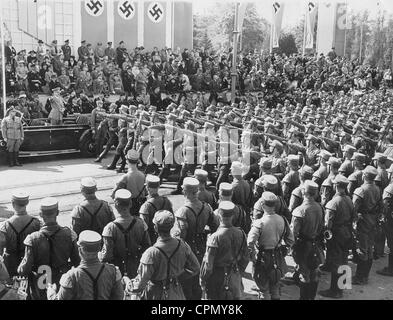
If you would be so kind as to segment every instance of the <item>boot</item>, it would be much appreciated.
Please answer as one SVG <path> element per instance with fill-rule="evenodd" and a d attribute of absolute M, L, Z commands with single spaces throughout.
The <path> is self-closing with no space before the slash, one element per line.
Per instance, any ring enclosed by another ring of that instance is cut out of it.
<path fill-rule="evenodd" d="M 107 167 L 108 170 L 112 170 L 116 169 L 116 165 L 119 159 L 120 159 L 120 155 L 116 154 L 114 157 L 112 162 L 110 166 Z"/>
<path fill-rule="evenodd" d="M 339 275 L 336 273 L 332 272 L 331 275 L 331 277 L 330 288 L 326 290 L 320 291 L 319 293 L 321 296 L 329 298 L 338 299 L 343 297 L 343 293 L 341 289 L 338 288 L 338 283 Z"/>
<path fill-rule="evenodd" d="M 369 261 L 368 259 L 365 265 L 364 274 L 364 279 L 366 283 L 368 282 L 369 274 L 372 267 L 373 261 L 373 259 L 369 259 Z"/>
<path fill-rule="evenodd" d="M 124 172 L 125 166 L 126 164 L 124 160 L 121 164 L 120 168 L 117 170 L 116 169 L 117 173 L 121 173 Z"/>
<path fill-rule="evenodd" d="M 363 285 L 367 283 L 365 278 L 365 274 L 367 267 L 368 261 L 359 260 L 358 264 L 357 265 L 355 276 L 352 279 L 352 284 L 357 285 Z"/>
<path fill-rule="evenodd" d="M 315 300 L 315 299 L 317 292 L 318 285 L 318 281 L 316 282 L 310 282 L 308 285 L 308 300 Z"/>
<path fill-rule="evenodd" d="M 15 152 L 14 155 L 14 165 L 17 166 L 21 167 L 23 165 L 18 162 L 19 152 Z"/>
<path fill-rule="evenodd" d="M 13 157 L 13 153 L 9 152 L 7 152 L 7 156 L 8 164 L 9 167 L 13 167 L 14 165 Z"/>
<path fill-rule="evenodd" d="M 380 270 L 377 270 L 376 273 L 381 275 L 388 276 L 392 276 L 393 278 L 393 253 L 390 253 L 388 256 L 388 266 Z"/>
<path fill-rule="evenodd" d="M 308 300 L 308 285 L 309 284 L 305 283 L 300 282 L 299 284 L 300 292 L 300 296 L 299 300 Z"/>

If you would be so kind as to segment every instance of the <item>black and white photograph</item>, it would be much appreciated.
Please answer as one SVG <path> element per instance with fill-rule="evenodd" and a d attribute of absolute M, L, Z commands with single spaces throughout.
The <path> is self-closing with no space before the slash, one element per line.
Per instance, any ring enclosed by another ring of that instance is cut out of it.
<path fill-rule="evenodd" d="M 135 306 L 147 306 L 147 320 L 162 316 L 210 318 L 214 315 L 244 317 L 252 304 L 261 311 L 260 300 L 393 300 L 393 1 L 389 0 L 133 0 L 0 0 L 0 300 L 135 300 Z"/>

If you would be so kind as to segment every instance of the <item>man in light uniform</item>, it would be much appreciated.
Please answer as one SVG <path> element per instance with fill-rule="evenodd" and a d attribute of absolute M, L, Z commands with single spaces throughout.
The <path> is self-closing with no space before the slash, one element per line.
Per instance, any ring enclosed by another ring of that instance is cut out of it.
<path fill-rule="evenodd" d="M 13 107 L 7 110 L 8 114 L 2 121 L 1 124 L 1 128 L 2 136 L 4 140 L 7 144 L 7 149 L 8 161 L 9 167 L 17 166 L 21 166 L 18 160 L 19 152 L 20 147 L 23 142 L 24 138 L 24 131 L 21 119 L 22 113 L 16 110 Z M 16 113 L 20 113 L 18 117 L 16 117 Z"/>

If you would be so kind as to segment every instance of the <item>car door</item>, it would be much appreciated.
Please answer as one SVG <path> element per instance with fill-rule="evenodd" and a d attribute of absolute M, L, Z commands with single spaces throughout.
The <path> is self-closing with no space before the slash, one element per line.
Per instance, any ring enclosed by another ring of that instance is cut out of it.
<path fill-rule="evenodd" d="M 50 133 L 50 150 L 64 150 L 79 149 L 79 139 L 82 134 L 86 129 L 84 126 L 78 125 L 64 125 L 60 126 L 52 126 Z"/>

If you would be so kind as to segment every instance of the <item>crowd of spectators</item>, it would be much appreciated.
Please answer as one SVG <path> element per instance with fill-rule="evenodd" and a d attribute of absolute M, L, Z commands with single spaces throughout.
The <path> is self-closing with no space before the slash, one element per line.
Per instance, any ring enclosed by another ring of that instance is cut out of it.
<path fill-rule="evenodd" d="M 105 46 L 99 42 L 95 47 L 83 40 L 80 47 L 74 53 L 67 40 L 60 46 L 55 39 L 49 48 L 40 40 L 36 49 L 28 52 L 24 49 L 17 53 L 9 41 L 5 45 L 6 67 L 6 89 L 8 94 L 28 105 L 25 113 L 28 118 L 44 116 L 50 111 L 50 105 L 38 105 L 38 93 L 50 94 L 54 88 L 60 87 L 67 105 L 66 113 L 89 113 L 94 106 L 93 95 L 120 95 L 122 103 L 133 104 L 155 105 L 159 111 L 171 102 L 184 103 L 188 93 L 203 93 L 208 96 L 203 105 L 219 102 L 228 102 L 228 95 L 221 94 L 230 91 L 231 83 L 232 49 L 218 53 L 205 49 L 199 50 L 158 48 L 148 51 L 141 47 L 128 51 L 123 41 L 114 49 L 110 41 Z M 340 92 L 348 93 L 353 90 L 375 90 L 392 87 L 392 75 L 390 69 L 384 70 L 365 64 L 338 57 L 333 49 L 328 55 L 291 55 L 255 52 L 240 52 L 237 67 L 238 76 L 236 86 L 239 97 L 252 92 L 265 101 L 268 107 L 273 107 L 287 99 L 295 103 L 304 98 L 317 100 L 321 92 L 329 93 L 334 101 L 334 95 Z M 167 100 L 163 94 L 167 94 Z"/>

